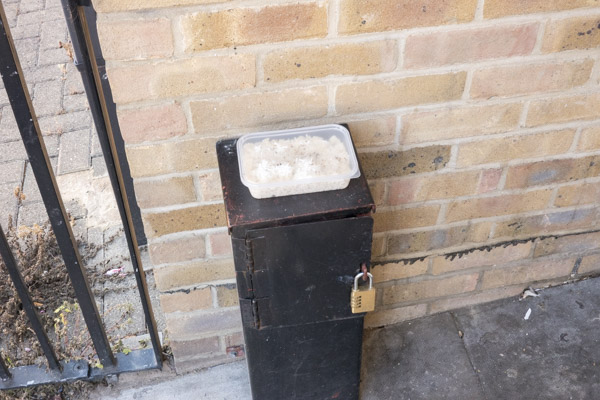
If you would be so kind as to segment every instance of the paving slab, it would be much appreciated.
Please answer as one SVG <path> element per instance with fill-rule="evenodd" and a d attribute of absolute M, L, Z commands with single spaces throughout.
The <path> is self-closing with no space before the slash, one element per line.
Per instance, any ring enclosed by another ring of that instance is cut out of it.
<path fill-rule="evenodd" d="M 455 314 L 464 334 L 464 342 L 474 367 L 477 372 L 487 399 L 600 399 L 600 279 L 590 279 L 585 281 L 543 290 L 538 297 L 523 300 L 511 299 L 465 309 Z M 530 309 L 529 319 L 524 319 Z"/>
<path fill-rule="evenodd" d="M 405 399 L 418 400 L 455 399 L 484 399 L 477 376 L 474 372 L 452 316 L 448 312 L 402 324 L 394 325 L 364 332 L 363 365 L 361 388 L 363 400 Z"/>

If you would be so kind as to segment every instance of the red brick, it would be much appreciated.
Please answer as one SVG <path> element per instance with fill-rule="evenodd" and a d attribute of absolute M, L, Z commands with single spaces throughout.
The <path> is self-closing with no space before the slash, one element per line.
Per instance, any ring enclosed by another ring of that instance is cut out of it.
<path fill-rule="evenodd" d="M 497 168 L 499 169 L 489 169 L 483 170 L 481 174 L 481 178 L 479 184 L 478 193 L 485 193 L 493 191 L 497 189 L 500 180 L 504 169 Z"/>
<path fill-rule="evenodd" d="M 185 115 L 179 103 L 172 103 L 165 105 L 153 106 L 141 109 L 137 109 L 119 110 L 118 114 L 119 124 L 123 138 L 126 143 L 137 143 L 147 141 L 160 140 L 182 135 L 186 133 L 188 129 Z"/>
<path fill-rule="evenodd" d="M 523 25 L 495 26 L 485 28 L 456 30 L 451 32 L 412 35 L 407 38 L 404 63 L 404 68 L 423 68 L 451 64 L 472 62 L 481 60 L 510 57 L 530 54 L 535 46 L 539 24 L 532 23 Z"/>
<path fill-rule="evenodd" d="M 225 256 L 232 254 L 232 250 L 231 239 L 228 233 L 217 233 L 215 234 L 209 234 L 208 237 L 210 248 L 210 255 L 214 257 Z"/>
<path fill-rule="evenodd" d="M 388 203 L 392 206 L 410 203 L 415 201 L 416 195 L 419 188 L 420 180 L 417 178 L 408 177 L 395 180 L 389 182 L 389 186 Z"/>

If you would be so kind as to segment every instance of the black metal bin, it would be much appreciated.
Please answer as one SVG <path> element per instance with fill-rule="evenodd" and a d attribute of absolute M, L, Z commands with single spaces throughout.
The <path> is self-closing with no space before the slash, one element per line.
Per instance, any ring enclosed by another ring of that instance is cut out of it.
<path fill-rule="evenodd" d="M 351 314 L 350 295 L 355 275 L 360 272 L 362 264 L 369 265 L 371 250 L 374 203 L 364 176 L 351 180 L 347 189 L 257 200 L 240 181 L 235 139 L 218 141 L 217 152 L 229 229 L 232 240 L 238 289 L 252 393 L 254 400 L 328 399 L 351 400 L 358 398 L 363 321 L 364 314 Z"/>

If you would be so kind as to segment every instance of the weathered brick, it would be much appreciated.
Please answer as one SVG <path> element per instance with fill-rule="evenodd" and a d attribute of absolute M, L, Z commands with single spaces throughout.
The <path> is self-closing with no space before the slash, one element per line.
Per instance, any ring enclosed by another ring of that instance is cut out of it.
<path fill-rule="evenodd" d="M 378 207 L 383 206 L 387 204 L 386 197 L 386 182 L 379 180 L 375 181 L 368 182 L 370 191 L 376 206 Z"/>
<path fill-rule="evenodd" d="M 194 235 L 189 237 L 177 239 L 165 242 L 151 243 L 149 247 L 150 255 L 152 262 L 156 265 L 166 263 L 177 263 L 202 258 L 205 256 L 205 241 L 203 236 L 198 235 Z"/>
<path fill-rule="evenodd" d="M 204 172 L 199 174 L 198 179 L 199 185 L 199 189 L 201 196 L 202 200 L 206 202 L 211 201 L 215 201 L 222 200 L 223 196 L 220 178 L 218 171 L 212 171 L 210 172 Z"/>
<path fill-rule="evenodd" d="M 516 0 L 486 0 L 484 7 L 484 18 L 496 18 L 511 15 L 533 14 L 538 13 L 569 10 L 577 8 L 584 8 L 598 6 L 598 0 L 592 0 L 530 0 L 526 1 Z"/>
<path fill-rule="evenodd" d="M 587 128 L 582 130 L 579 141 L 578 148 L 579 151 L 589 151 L 596 150 L 600 149 L 600 126 L 595 126 L 597 127 L 593 127 Z"/>
<path fill-rule="evenodd" d="M 450 277 L 443 279 L 433 279 L 390 286 L 383 289 L 383 302 L 385 305 L 411 301 L 416 301 L 425 299 L 445 296 L 473 291 L 476 287 L 479 274 L 469 274 Z"/>
<path fill-rule="evenodd" d="M 327 9 L 323 4 L 313 3 L 302 3 L 268 6 L 258 9 L 250 8 L 240 8 L 211 12 L 201 12 L 184 16 L 181 21 L 185 50 L 189 52 L 193 52 L 219 48 L 261 43 L 288 41 L 304 38 L 323 37 L 327 35 Z"/>
<path fill-rule="evenodd" d="M 131 64 L 126 66 L 112 68 L 108 70 L 113 95 L 115 103 L 126 103 L 143 100 L 175 97 L 202 93 L 217 92 L 253 87 L 255 83 L 255 56 L 247 54 L 239 55 L 203 57 L 172 61 L 165 61 L 152 64 Z"/>
<path fill-rule="evenodd" d="M 519 284 L 526 284 L 569 276 L 574 265 L 575 259 L 563 259 L 561 260 L 543 260 L 536 262 L 529 262 L 524 265 L 512 267 L 496 269 L 484 272 L 482 283 L 482 290 Z"/>
<path fill-rule="evenodd" d="M 145 141 L 160 140 L 182 135 L 186 133 L 188 129 L 185 115 L 179 103 L 172 103 L 170 104 L 155 106 L 139 109 L 118 110 L 118 116 L 120 129 L 125 143 L 137 143 Z"/>
<path fill-rule="evenodd" d="M 364 323 L 366 328 L 374 328 L 394 324 L 405 321 L 418 318 L 425 315 L 427 307 L 426 304 L 419 304 L 410 306 L 377 311 L 366 314 Z"/>
<path fill-rule="evenodd" d="M 412 277 L 425 274 L 427 273 L 429 260 L 425 259 L 426 260 L 419 260 L 411 264 L 406 264 L 402 262 L 381 264 L 375 265 L 372 268 L 373 279 L 375 283 Z"/>
<path fill-rule="evenodd" d="M 160 302 L 163 313 L 169 313 L 179 311 L 188 312 L 203 309 L 211 308 L 213 307 L 211 290 L 209 286 L 204 288 L 192 289 L 188 292 L 179 292 L 160 295 Z"/>
<path fill-rule="evenodd" d="M 526 65 L 519 65 L 487 68 L 474 72 L 470 95 L 474 98 L 480 98 L 503 97 L 531 93 L 564 90 L 583 85 L 589 80 L 594 62 L 589 59 L 581 61 L 574 61 L 559 63 L 555 61 L 551 63 Z"/>
<path fill-rule="evenodd" d="M 423 177 L 418 191 L 415 198 L 416 201 L 421 201 L 459 197 L 476 193 L 478 187 L 480 175 L 480 171 L 469 171 L 464 172 L 437 174 L 431 176 Z"/>
<path fill-rule="evenodd" d="M 341 5 L 339 25 L 338 31 L 341 33 L 350 34 L 404 29 L 416 27 L 452 24 L 471 21 L 474 17 L 477 0 L 471 0 L 426 0 L 418 2 L 391 0 L 342 0 Z"/>
<path fill-rule="evenodd" d="M 224 226 L 226 225 L 226 218 L 223 206 L 222 204 L 213 204 L 208 205 L 189 207 L 170 211 L 154 213 L 146 213 L 143 215 L 145 230 L 146 234 L 150 237 L 156 237 L 173 233 Z"/>
<path fill-rule="evenodd" d="M 385 236 L 374 236 L 372 240 L 372 251 L 371 255 L 372 259 L 376 259 L 386 254 L 386 241 L 387 240 Z"/>
<path fill-rule="evenodd" d="M 519 25 L 496 26 L 474 29 L 463 29 L 442 33 L 417 34 L 407 37 L 404 62 L 404 68 L 423 68 L 451 64 L 472 62 L 482 60 L 527 55 L 531 53 L 536 43 L 539 24 L 534 23 Z"/>
<path fill-rule="evenodd" d="M 218 233 L 214 234 L 209 234 L 208 238 L 210 249 L 210 255 L 214 257 L 224 256 L 232 254 L 232 248 L 231 241 L 230 237 L 228 233 Z"/>
<path fill-rule="evenodd" d="M 523 290 L 522 284 L 517 286 L 503 287 L 502 288 L 494 289 L 475 294 L 469 293 L 468 295 L 433 301 L 430 305 L 430 313 L 432 314 L 465 307 L 473 305 L 480 304 L 519 295 Z"/>
<path fill-rule="evenodd" d="M 581 183 L 574 185 L 564 186 L 559 188 L 555 201 L 555 206 L 562 207 L 590 204 L 596 203 L 600 197 L 600 182 L 593 183 Z"/>
<path fill-rule="evenodd" d="M 585 275 L 600 272 L 600 256 L 599 254 L 588 256 L 583 258 L 581 263 L 578 269 L 578 275 Z"/>
<path fill-rule="evenodd" d="M 354 43 L 315 47 L 292 48 L 277 50 L 267 54 L 264 59 L 264 80 L 271 82 L 278 82 L 291 79 L 302 79 L 317 78 L 332 75 L 363 75 L 389 72 L 395 69 L 397 56 L 397 45 L 395 41 L 374 41 L 376 42 Z"/>
<path fill-rule="evenodd" d="M 434 171 L 444 168 L 448 162 L 450 157 L 450 146 L 429 146 L 416 148 L 404 151 L 395 151 L 363 152 L 358 155 L 365 174 L 367 178 L 385 178 Z"/>
<path fill-rule="evenodd" d="M 93 4 L 96 11 L 100 13 L 127 11 L 132 11 L 157 8 L 163 8 L 190 5 L 195 5 L 226 2 L 232 0 L 129 0 L 125 1 L 119 0 L 93 0 Z"/>
<path fill-rule="evenodd" d="M 595 233 L 583 234 L 564 236 L 556 238 L 547 238 L 536 243 L 536 247 L 534 253 L 534 257 L 539 257 L 559 253 L 573 253 L 576 255 L 589 251 L 595 250 L 600 247 L 600 233 Z"/>
<path fill-rule="evenodd" d="M 467 243 L 478 243 L 485 242 L 489 236 L 492 222 L 482 222 L 478 223 L 444 229 L 438 229 L 419 232 L 396 234 L 390 234 L 387 245 L 387 251 L 388 255 L 392 255 L 396 254 L 401 255 L 410 253 L 430 251 L 430 250 L 441 249 L 461 245 Z"/>
<path fill-rule="evenodd" d="M 481 172 L 481 177 L 478 190 L 478 193 L 485 193 L 493 191 L 497 189 L 503 172 L 503 168 L 498 168 L 496 169 L 486 169 Z"/>
<path fill-rule="evenodd" d="M 337 112 L 341 114 L 358 113 L 391 109 L 417 104 L 436 103 L 460 99 L 463 94 L 466 77 L 466 72 L 459 72 L 436 75 L 430 75 L 388 80 L 371 81 L 347 84 L 338 86 L 335 99 Z"/>
<path fill-rule="evenodd" d="M 440 207 L 441 206 L 435 205 L 433 206 L 428 206 L 390 211 L 380 211 L 374 214 L 374 231 L 379 232 L 411 228 L 429 226 L 434 225 L 437 219 Z"/>
<path fill-rule="evenodd" d="M 219 307 L 230 307 L 239 305 L 238 294 L 237 289 L 235 284 L 228 284 L 226 285 L 220 285 L 216 286 L 217 299 Z"/>
<path fill-rule="evenodd" d="M 217 167 L 216 154 L 214 150 L 215 143 L 215 139 L 195 139 L 190 140 L 135 147 L 127 149 L 127 156 L 132 176 L 135 178 L 182 172 L 193 171 Z"/>
<path fill-rule="evenodd" d="M 538 210 L 546 208 L 551 197 L 552 190 L 539 190 L 520 194 L 512 194 L 458 201 L 451 203 L 448 207 L 446 218 L 447 222 L 479 218 L 492 217 L 500 215 L 506 215 Z"/>
<path fill-rule="evenodd" d="M 433 264 L 432 271 L 434 275 L 444 274 L 444 273 L 472 268 L 479 267 L 484 267 L 495 266 L 499 264 L 504 264 L 509 262 L 528 258 L 534 245 L 530 242 L 515 245 L 503 246 L 493 248 L 489 250 L 476 250 L 461 257 L 457 257 L 453 259 L 440 256 L 433 258 Z"/>
<path fill-rule="evenodd" d="M 209 132 L 217 132 L 227 129 L 242 127 L 254 127 L 281 122 L 322 117 L 328 113 L 328 100 L 327 89 L 323 86 L 314 87 L 287 89 L 279 91 L 268 91 L 243 95 L 191 102 L 190 104 L 195 131 L 200 133 Z"/>
<path fill-rule="evenodd" d="M 241 326 L 240 312 L 236 309 L 231 309 L 227 310 L 221 310 L 209 313 L 205 312 L 182 313 L 166 314 L 166 325 L 172 339 L 177 340 L 196 339 L 200 334 L 206 336 L 221 331 L 235 329 Z"/>
<path fill-rule="evenodd" d="M 245 341 L 242 332 L 238 332 L 233 334 L 225 336 L 224 339 L 226 347 L 234 346 L 239 345 L 243 345 Z"/>
<path fill-rule="evenodd" d="M 484 140 L 460 144 L 458 154 L 457 165 L 460 167 L 482 164 L 511 161 L 511 160 L 532 158 L 566 153 L 570 148 L 576 131 L 572 129 L 553 131 L 527 135 L 514 136 Z"/>
<path fill-rule="evenodd" d="M 598 118 L 598 109 L 600 109 L 600 94 L 589 94 L 579 95 L 543 100 L 532 101 L 530 105 L 527 120 L 527 126 L 537 126 L 547 124 L 565 122 L 577 120 L 585 120 Z"/>
<path fill-rule="evenodd" d="M 173 40 L 171 28 L 171 20 L 164 18 L 159 19 L 129 20 L 119 20 L 115 21 L 105 20 L 100 20 L 97 25 L 98 27 L 98 35 L 104 58 L 108 60 L 123 60 L 146 59 L 172 56 L 173 50 Z"/>
<path fill-rule="evenodd" d="M 188 203 L 196 201 L 195 189 L 192 177 L 178 177 L 166 179 L 147 181 L 135 181 L 135 187 L 136 197 L 138 204 L 141 208 L 149 208 Z"/>
<path fill-rule="evenodd" d="M 194 356 L 204 354 L 216 353 L 220 351 L 219 339 L 217 335 L 212 337 L 189 340 L 171 340 L 170 344 L 174 357 L 178 359 L 190 356 Z"/>
<path fill-rule="evenodd" d="M 522 188 L 540 185 L 545 185 L 553 183 L 566 182 L 600 175 L 600 155 L 573 159 L 574 158 L 535 162 L 511 167 L 508 172 L 505 185 L 506 188 Z"/>
<path fill-rule="evenodd" d="M 190 286 L 202 283 L 225 279 L 230 279 L 235 278 L 235 269 L 231 260 L 213 260 L 209 261 L 201 261 L 187 264 L 157 268 L 154 271 L 157 287 L 159 290 L 164 291 L 185 286 Z"/>
<path fill-rule="evenodd" d="M 542 48 L 542 52 L 548 53 L 567 50 L 595 48 L 600 46 L 600 15 L 593 15 L 591 16 L 576 17 L 561 20 L 551 21 L 546 28 Z"/>
<path fill-rule="evenodd" d="M 349 122 L 348 124 L 354 143 L 356 147 L 365 147 L 389 145 L 395 142 L 396 130 L 396 116 L 389 116 L 381 118 L 359 121 Z"/>
<path fill-rule="evenodd" d="M 518 126 L 522 107 L 521 103 L 486 106 L 447 108 L 439 110 L 413 113 L 402 117 L 402 128 L 401 143 L 408 144 L 459 138 L 485 134 L 490 134 L 508 131 Z"/>
<path fill-rule="evenodd" d="M 495 231 L 494 238 L 505 238 L 528 237 L 551 233 L 560 230 L 571 230 L 594 226 L 598 218 L 598 211 L 594 209 L 580 209 L 576 210 L 562 211 L 527 217 L 518 217 L 497 223 Z"/>

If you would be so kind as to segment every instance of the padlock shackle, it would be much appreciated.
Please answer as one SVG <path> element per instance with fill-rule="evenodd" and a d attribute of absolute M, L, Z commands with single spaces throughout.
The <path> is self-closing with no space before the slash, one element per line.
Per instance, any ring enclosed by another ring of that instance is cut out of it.
<path fill-rule="evenodd" d="M 365 273 L 361 272 L 355 276 L 354 281 L 354 290 L 358 290 L 358 282 L 360 278 L 364 276 L 364 274 Z M 367 275 L 369 279 L 369 290 L 371 290 L 373 286 L 373 275 L 369 272 L 367 272 Z"/>

